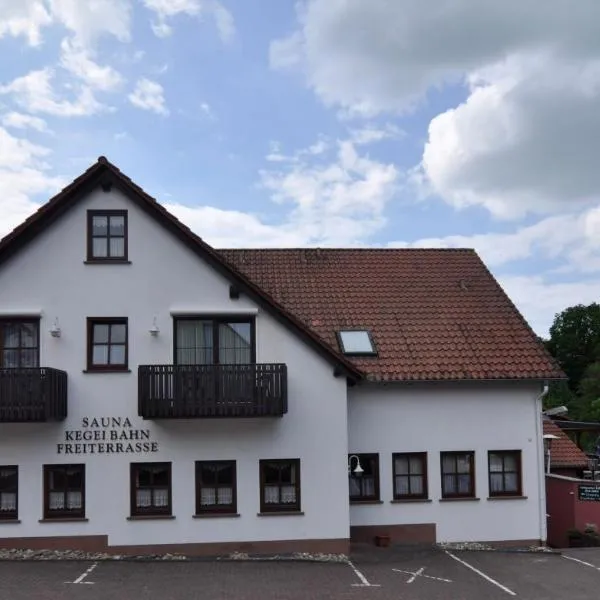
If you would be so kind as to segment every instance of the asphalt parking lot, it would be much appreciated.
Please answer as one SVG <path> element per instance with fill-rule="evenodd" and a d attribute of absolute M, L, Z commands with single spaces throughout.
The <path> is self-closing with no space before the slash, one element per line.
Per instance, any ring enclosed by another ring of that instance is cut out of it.
<path fill-rule="evenodd" d="M 521 598 L 529 600 L 586 600 L 597 597 L 600 586 L 600 548 L 570 550 L 562 554 L 487 552 L 447 552 L 438 549 L 408 550 L 391 549 L 385 553 L 361 553 L 353 558 L 351 564 L 261 561 L 254 562 L 222 561 L 140 562 L 114 561 L 93 563 L 84 561 L 0 562 L 0 600 L 101 600 L 188 600 L 192 599 L 281 600 L 343 599 L 354 600 L 468 600 Z"/>

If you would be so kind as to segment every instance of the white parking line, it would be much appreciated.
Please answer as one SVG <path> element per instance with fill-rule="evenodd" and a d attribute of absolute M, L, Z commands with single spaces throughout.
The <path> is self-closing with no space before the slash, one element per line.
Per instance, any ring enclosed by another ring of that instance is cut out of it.
<path fill-rule="evenodd" d="M 351 568 L 362 583 L 358 583 L 352 584 L 352 587 L 380 587 L 380 584 L 373 584 L 368 581 L 364 574 L 359 571 L 351 561 L 346 562 Z"/>
<path fill-rule="evenodd" d="M 498 587 L 508 594 L 514 596 L 517 594 L 511 590 L 497 581 L 487 575 L 478 569 L 446 550 L 445 553 L 452 558 L 474 572 L 487 581 Z"/>
<path fill-rule="evenodd" d="M 97 567 L 98 563 L 95 563 L 88 568 L 88 569 L 72 582 L 66 582 L 64 583 L 75 584 L 94 584 L 94 582 L 86 581 L 83 580 Z"/>
<path fill-rule="evenodd" d="M 586 566 L 597 570 L 600 571 L 600 567 L 597 567 L 597 566 L 582 560 L 562 554 L 563 558 L 579 563 Z"/>

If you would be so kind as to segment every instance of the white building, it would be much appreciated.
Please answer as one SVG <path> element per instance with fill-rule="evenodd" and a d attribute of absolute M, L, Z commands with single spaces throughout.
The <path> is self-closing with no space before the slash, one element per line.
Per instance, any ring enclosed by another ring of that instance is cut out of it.
<path fill-rule="evenodd" d="M 0 547 L 75 548 L 123 553 L 180 551 L 190 553 L 317 551 L 347 552 L 349 539 L 372 540 L 375 535 L 388 535 L 396 542 L 479 541 L 519 543 L 545 539 L 543 472 L 540 415 L 542 384 L 562 375 L 477 256 L 469 250 L 213 250 L 107 161 L 101 159 L 0 242 Z"/>

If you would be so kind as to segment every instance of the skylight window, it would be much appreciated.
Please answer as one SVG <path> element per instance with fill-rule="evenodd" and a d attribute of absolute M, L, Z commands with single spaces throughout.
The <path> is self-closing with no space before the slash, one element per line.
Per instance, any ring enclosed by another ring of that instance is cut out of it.
<path fill-rule="evenodd" d="M 367 330 L 343 330 L 338 332 L 340 346 L 343 353 L 349 355 L 372 355 L 376 354 L 374 346 L 370 335 Z"/>

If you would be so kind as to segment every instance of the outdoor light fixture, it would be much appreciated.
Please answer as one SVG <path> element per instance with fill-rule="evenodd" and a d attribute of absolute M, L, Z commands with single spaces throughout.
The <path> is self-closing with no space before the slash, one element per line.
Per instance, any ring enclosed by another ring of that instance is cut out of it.
<path fill-rule="evenodd" d="M 154 337 L 156 337 L 159 333 L 160 330 L 159 329 L 157 325 L 156 318 L 157 317 L 154 317 L 153 324 L 151 328 L 149 329 L 149 333 Z"/>
<path fill-rule="evenodd" d="M 61 330 L 59 324 L 58 318 L 55 318 L 54 324 L 52 326 L 49 331 L 52 337 L 56 337 L 57 338 L 61 336 Z"/>
<path fill-rule="evenodd" d="M 361 466 L 360 461 L 357 455 L 351 455 L 348 460 L 348 475 L 353 474 L 356 476 L 360 476 L 362 475 L 364 471 L 362 467 Z M 351 466 L 352 464 L 352 458 L 356 459 L 356 465 L 353 470 Z"/>
<path fill-rule="evenodd" d="M 543 437 L 544 444 L 544 448 L 547 459 L 546 469 L 546 473 L 548 474 L 550 473 L 551 453 L 551 447 L 553 440 L 560 439 L 559 437 L 553 434 L 544 434 Z"/>

